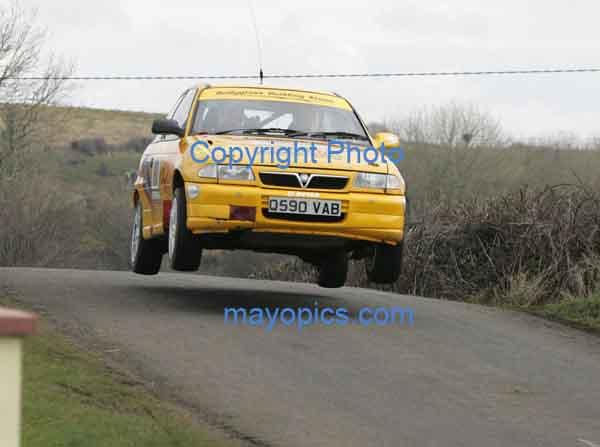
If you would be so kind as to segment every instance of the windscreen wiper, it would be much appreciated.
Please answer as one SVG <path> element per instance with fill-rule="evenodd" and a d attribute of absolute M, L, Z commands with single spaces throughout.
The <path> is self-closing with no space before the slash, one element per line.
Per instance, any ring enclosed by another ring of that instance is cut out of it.
<path fill-rule="evenodd" d="M 327 138 L 328 137 L 335 137 L 353 139 L 367 141 L 369 141 L 366 136 L 350 132 L 342 131 L 330 131 L 326 132 L 303 132 L 292 135 L 295 136 L 321 137 Z"/>
<path fill-rule="evenodd" d="M 217 132 L 214 134 L 219 135 L 236 133 L 245 134 L 257 134 L 261 135 L 264 134 L 275 133 L 282 134 L 286 136 L 294 136 L 302 133 L 297 130 L 292 129 L 276 128 L 241 128 L 239 129 L 233 129 Z"/>

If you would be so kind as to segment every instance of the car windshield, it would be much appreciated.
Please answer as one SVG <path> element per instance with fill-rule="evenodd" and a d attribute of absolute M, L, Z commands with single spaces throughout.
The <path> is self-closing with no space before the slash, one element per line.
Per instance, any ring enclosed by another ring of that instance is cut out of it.
<path fill-rule="evenodd" d="M 369 140 L 362 125 L 353 111 L 336 107 L 293 102 L 265 100 L 242 100 L 216 99 L 216 100 L 199 100 L 191 133 L 206 133 L 210 134 L 227 133 L 280 133 L 286 136 L 302 136 L 326 139 L 331 138 L 342 139 L 346 138 L 362 140 Z"/>

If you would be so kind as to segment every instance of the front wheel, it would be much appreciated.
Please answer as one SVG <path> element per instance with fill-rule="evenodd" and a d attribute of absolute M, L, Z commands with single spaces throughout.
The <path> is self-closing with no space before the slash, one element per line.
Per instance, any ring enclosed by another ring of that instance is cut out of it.
<path fill-rule="evenodd" d="M 130 251 L 130 260 L 132 271 L 139 274 L 150 275 L 154 275 L 159 272 L 161 265 L 163 253 L 163 248 L 159 239 L 143 239 L 143 209 L 141 201 L 138 201 L 135 210 L 131 234 Z"/>
<path fill-rule="evenodd" d="M 201 260 L 202 251 L 199 239 L 187 228 L 187 211 L 185 193 L 183 188 L 177 188 L 174 193 L 171 209 L 169 223 L 168 251 L 171 268 L 178 271 L 194 271 L 198 270 Z"/>
<path fill-rule="evenodd" d="M 369 254 L 365 259 L 366 274 L 369 281 L 382 284 L 390 284 L 396 282 L 401 272 L 403 252 L 403 240 L 394 246 L 385 244 L 377 244 L 372 247 Z"/>
<path fill-rule="evenodd" d="M 342 251 L 329 255 L 323 259 L 318 268 L 319 272 L 317 282 L 319 286 L 326 288 L 338 288 L 344 285 L 347 277 L 348 267 L 348 258 L 345 251 Z"/>

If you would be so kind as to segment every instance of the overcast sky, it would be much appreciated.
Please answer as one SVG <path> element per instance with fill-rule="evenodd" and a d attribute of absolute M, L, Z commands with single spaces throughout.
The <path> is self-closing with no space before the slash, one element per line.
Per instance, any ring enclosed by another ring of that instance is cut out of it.
<path fill-rule="evenodd" d="M 483 0 L 373 0 L 369 2 L 323 1 L 284 2 L 273 0 L 255 0 L 255 9 L 261 36 L 265 73 L 449 71 L 591 66 L 600 67 L 600 3 L 596 0 L 574 0 L 557 2 L 545 0 L 505 0 L 492 2 Z M 258 59 L 248 0 L 193 1 L 125 0 L 21 0 L 22 6 L 38 8 L 38 20 L 49 30 L 48 48 L 75 63 L 77 73 L 83 75 L 119 75 L 252 74 L 257 72 Z M 600 73 L 490 77 L 303 80 L 273 80 L 269 84 L 336 91 L 350 99 L 367 121 L 399 117 L 420 106 L 442 104 L 453 100 L 475 103 L 500 118 L 506 130 L 516 136 L 548 136 L 563 132 L 575 132 L 583 137 L 600 135 Z M 71 100 L 72 104 L 104 108 L 167 112 L 181 91 L 194 83 L 190 81 L 90 81 L 80 83 Z"/>

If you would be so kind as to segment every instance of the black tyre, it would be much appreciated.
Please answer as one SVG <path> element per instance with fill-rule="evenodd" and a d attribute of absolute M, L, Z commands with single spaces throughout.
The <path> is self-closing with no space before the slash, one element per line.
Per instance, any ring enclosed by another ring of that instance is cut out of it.
<path fill-rule="evenodd" d="M 138 201 L 135 210 L 131 235 L 130 248 L 130 260 L 132 271 L 139 274 L 150 275 L 156 275 L 160 270 L 163 253 L 163 245 L 161 240 L 157 239 L 143 239 L 143 207 L 141 201 Z"/>
<path fill-rule="evenodd" d="M 403 241 L 394 246 L 385 244 L 378 244 L 374 245 L 369 255 L 365 259 L 366 274 L 369 281 L 382 284 L 390 284 L 395 282 L 400 275 L 401 271 L 403 252 Z"/>
<path fill-rule="evenodd" d="M 199 240 L 187 227 L 187 211 L 185 193 L 183 188 L 177 188 L 174 193 L 171 210 L 169 224 L 168 249 L 170 265 L 171 268 L 178 271 L 197 271 L 200 265 L 202 252 Z"/>
<path fill-rule="evenodd" d="M 327 256 L 319 266 L 319 274 L 317 282 L 319 286 L 327 288 L 338 288 L 344 285 L 347 277 L 348 269 L 348 258 L 346 252 L 342 251 L 332 254 L 334 255 Z"/>

